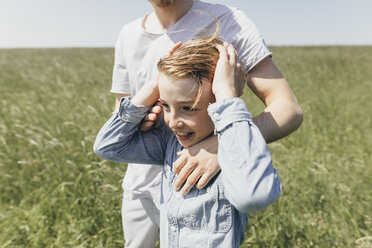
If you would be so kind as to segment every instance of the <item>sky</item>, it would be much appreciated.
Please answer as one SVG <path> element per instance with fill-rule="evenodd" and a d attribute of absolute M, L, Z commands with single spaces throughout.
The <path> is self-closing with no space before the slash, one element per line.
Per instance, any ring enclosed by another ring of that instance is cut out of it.
<path fill-rule="evenodd" d="M 146 14 L 151 12 L 151 5 L 147 0 L 10 0 L 0 0 L 0 48 L 29 48 L 52 47 L 113 47 L 123 25 Z M 310 1 L 300 0 L 255 0 L 203 0 L 207 2 L 222 4 L 238 7 L 245 12 L 250 19 L 257 25 L 267 44 L 272 46 L 305 45 L 372 45 L 372 0 L 314 0 Z"/>

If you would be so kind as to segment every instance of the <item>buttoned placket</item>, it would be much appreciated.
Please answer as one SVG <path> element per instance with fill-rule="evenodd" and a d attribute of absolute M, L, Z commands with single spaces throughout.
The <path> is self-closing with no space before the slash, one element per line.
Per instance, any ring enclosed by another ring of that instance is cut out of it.
<path fill-rule="evenodd" d="M 168 247 L 171 248 L 175 247 L 174 248 L 178 247 L 179 231 L 178 216 L 178 212 L 181 205 L 183 201 L 183 198 L 179 192 L 176 192 L 176 197 L 171 199 L 170 202 L 167 207 L 168 207 L 168 215 L 167 213 L 168 221 Z"/>

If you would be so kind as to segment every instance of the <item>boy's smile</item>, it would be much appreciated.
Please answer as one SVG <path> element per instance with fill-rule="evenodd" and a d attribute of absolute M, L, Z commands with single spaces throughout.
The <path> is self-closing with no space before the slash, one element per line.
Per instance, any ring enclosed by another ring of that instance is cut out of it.
<path fill-rule="evenodd" d="M 195 108 L 192 108 L 195 102 L 197 95 L 199 86 L 195 79 L 190 78 L 180 79 L 173 79 L 161 73 L 160 74 L 158 85 L 159 87 L 160 100 L 163 106 L 164 115 L 164 119 L 167 125 L 172 129 L 181 145 L 186 148 L 195 144 L 207 137 L 214 131 L 214 125 L 208 114 L 207 110 L 208 104 L 215 101 L 211 90 L 211 83 L 204 80 L 201 86 L 202 93 L 199 101 Z"/>

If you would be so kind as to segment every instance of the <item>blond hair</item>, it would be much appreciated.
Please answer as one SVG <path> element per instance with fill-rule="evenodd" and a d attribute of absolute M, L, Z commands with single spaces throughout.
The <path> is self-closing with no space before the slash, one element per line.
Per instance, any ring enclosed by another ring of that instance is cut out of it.
<path fill-rule="evenodd" d="M 191 108 L 195 108 L 200 99 L 202 93 L 201 86 L 203 79 L 212 82 L 214 74 L 219 57 L 219 52 L 216 48 L 216 44 L 222 44 L 223 42 L 217 38 L 218 36 L 220 23 L 217 18 L 213 16 L 217 23 L 216 31 L 213 36 L 197 38 L 191 40 L 185 43 L 172 54 L 160 59 L 157 65 L 158 71 L 165 74 L 166 76 L 178 79 L 190 78 L 195 79 L 198 84 L 198 93 L 195 102 Z"/>

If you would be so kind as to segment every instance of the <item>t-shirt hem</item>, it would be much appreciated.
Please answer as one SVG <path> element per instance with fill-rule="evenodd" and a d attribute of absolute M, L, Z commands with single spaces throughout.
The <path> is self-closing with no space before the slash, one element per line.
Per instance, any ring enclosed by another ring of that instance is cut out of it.
<path fill-rule="evenodd" d="M 131 191 L 125 190 L 124 189 L 123 198 L 130 200 L 146 199 L 150 199 L 155 203 L 158 205 L 160 205 L 160 198 L 159 194 L 149 193 L 150 192 L 144 193 L 132 193 Z M 160 193 L 160 188 L 159 191 Z"/>
<path fill-rule="evenodd" d="M 118 90 L 114 90 L 112 89 L 111 88 L 110 93 L 119 94 L 126 94 L 130 95 L 132 93 Z"/>

